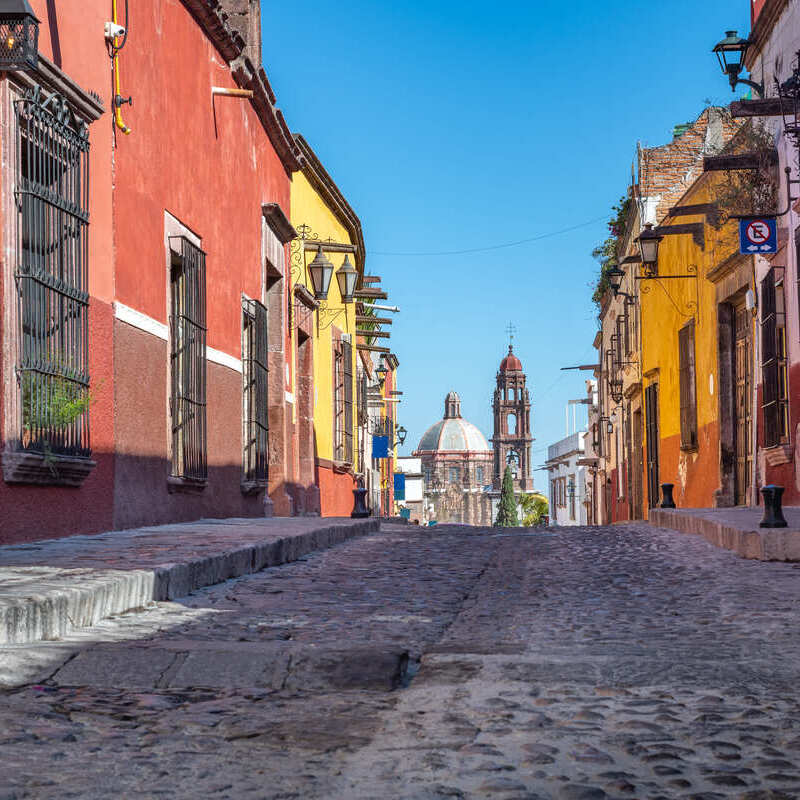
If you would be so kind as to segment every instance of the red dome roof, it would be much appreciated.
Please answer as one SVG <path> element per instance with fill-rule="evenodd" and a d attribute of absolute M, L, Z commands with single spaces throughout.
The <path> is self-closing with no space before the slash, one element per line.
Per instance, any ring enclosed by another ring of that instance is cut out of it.
<path fill-rule="evenodd" d="M 513 353 L 513 349 L 511 345 L 509 345 L 509 351 L 507 356 L 502 361 L 500 365 L 500 372 L 513 371 L 522 371 L 522 365 L 520 361 Z"/>

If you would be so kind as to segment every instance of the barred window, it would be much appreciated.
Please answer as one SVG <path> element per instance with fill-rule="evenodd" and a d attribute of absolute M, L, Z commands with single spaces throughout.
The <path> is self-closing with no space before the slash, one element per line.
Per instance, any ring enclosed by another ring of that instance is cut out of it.
<path fill-rule="evenodd" d="M 345 461 L 344 428 L 344 363 L 343 342 L 334 342 L 334 377 L 333 409 L 334 423 L 334 460 L 341 462 Z"/>
<path fill-rule="evenodd" d="M 65 99 L 57 94 L 45 95 L 38 86 L 28 91 L 23 99 L 15 101 L 16 139 L 15 194 L 17 214 L 16 280 L 18 305 L 17 377 L 21 411 L 18 448 L 30 451 L 87 457 L 91 454 L 89 436 L 88 308 L 88 127 L 74 116 Z"/>
<path fill-rule="evenodd" d="M 179 247 L 179 253 L 172 249 L 170 330 L 171 336 L 171 395 L 172 451 L 171 471 L 173 477 L 204 483 L 207 478 L 206 364 L 206 308 L 205 253 L 185 237 L 170 237 L 170 241 Z"/>
<path fill-rule="evenodd" d="M 256 300 L 242 299 L 243 422 L 243 488 L 254 489 L 266 487 L 268 479 L 268 345 L 267 308 Z"/>
<path fill-rule="evenodd" d="M 353 356 L 352 344 L 348 341 L 342 341 L 344 393 L 343 407 L 344 419 L 344 461 L 353 464 Z"/>
<path fill-rule="evenodd" d="M 679 373 L 681 448 L 697 448 L 698 437 L 697 424 L 696 381 L 695 354 L 695 335 L 694 320 L 679 330 Z"/>
<path fill-rule="evenodd" d="M 449 483 L 458 483 L 460 476 L 460 471 L 458 467 L 449 467 Z"/>
<path fill-rule="evenodd" d="M 761 282 L 761 334 L 764 430 L 764 447 L 770 447 L 778 445 L 788 437 L 786 354 L 783 284 L 776 285 L 775 272 L 773 267 Z"/>
<path fill-rule="evenodd" d="M 475 483 L 482 485 L 484 480 L 484 471 L 482 466 L 477 466 L 475 469 Z"/>

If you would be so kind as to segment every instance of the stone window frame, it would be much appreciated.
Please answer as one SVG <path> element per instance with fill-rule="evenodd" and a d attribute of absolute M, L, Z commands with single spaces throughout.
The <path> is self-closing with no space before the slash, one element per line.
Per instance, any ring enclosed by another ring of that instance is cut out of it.
<path fill-rule="evenodd" d="M 12 376 L 16 374 L 19 322 L 16 284 L 14 275 L 18 240 L 14 171 L 6 168 L 0 181 L 0 201 L 2 205 L 3 269 L 0 278 L 0 315 L 2 319 L 2 340 L 0 350 L 3 380 L 2 415 L 2 457 L 3 479 L 8 483 L 80 487 L 97 465 L 91 457 L 18 451 L 15 445 L 21 412 L 19 394 Z M 9 73 L 0 82 L 0 158 L 5 166 L 17 163 L 17 147 L 15 101 L 22 98 L 26 90 L 40 88 L 43 92 L 60 94 L 66 101 L 71 112 L 89 126 L 103 115 L 105 109 L 98 95 L 86 91 L 43 55 L 39 53 L 38 66 L 34 71 Z M 86 271 L 90 274 L 90 265 L 87 260 Z M 90 344 L 87 340 L 87 360 Z M 90 127 L 90 154 L 92 138 Z"/>

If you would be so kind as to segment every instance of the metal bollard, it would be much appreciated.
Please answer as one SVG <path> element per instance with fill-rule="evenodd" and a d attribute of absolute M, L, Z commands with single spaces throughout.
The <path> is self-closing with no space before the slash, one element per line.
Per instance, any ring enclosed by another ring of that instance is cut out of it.
<path fill-rule="evenodd" d="M 370 512 L 366 505 L 365 499 L 368 489 L 359 487 L 352 490 L 354 497 L 354 506 L 350 516 L 353 518 L 366 518 L 370 516 Z"/>
<path fill-rule="evenodd" d="M 783 516 L 781 504 L 784 487 L 775 485 L 769 485 L 761 488 L 760 490 L 764 500 L 764 515 L 758 526 L 762 528 L 780 528 L 787 527 L 787 522 Z"/>
<path fill-rule="evenodd" d="M 674 484 L 668 483 L 662 483 L 661 487 L 663 495 L 663 499 L 660 508 L 677 508 L 673 498 L 673 494 Z"/>

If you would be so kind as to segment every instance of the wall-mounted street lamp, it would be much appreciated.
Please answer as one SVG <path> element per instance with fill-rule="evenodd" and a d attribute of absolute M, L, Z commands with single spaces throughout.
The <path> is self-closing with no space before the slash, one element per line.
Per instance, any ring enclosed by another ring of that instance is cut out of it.
<path fill-rule="evenodd" d="M 341 298 L 343 303 L 349 303 L 353 302 L 357 279 L 358 279 L 358 273 L 350 262 L 349 255 L 346 255 L 343 264 L 336 273 L 336 276 L 340 291 Z"/>
<path fill-rule="evenodd" d="M 38 44 L 39 22 L 27 0 L 0 0 L 0 70 L 35 70 L 38 65 Z"/>
<path fill-rule="evenodd" d="M 332 263 L 325 255 L 322 251 L 322 246 L 319 246 L 316 254 L 308 269 L 310 276 L 314 293 L 315 299 L 320 300 L 327 300 L 327 298 L 334 267 Z"/>
<path fill-rule="evenodd" d="M 646 275 L 651 277 L 658 274 L 658 257 L 659 245 L 663 238 L 663 235 L 653 229 L 652 223 L 646 223 L 643 230 L 637 240 L 639 246 L 643 269 Z"/>
<path fill-rule="evenodd" d="M 726 32 L 725 38 L 715 45 L 712 51 L 716 54 L 722 71 L 728 77 L 732 90 L 735 91 L 737 85 L 741 83 L 750 86 L 762 99 L 764 95 L 763 85 L 747 79 L 741 78 L 740 75 L 744 67 L 746 55 L 751 43 L 748 39 L 743 39 L 737 35 L 737 31 L 733 30 Z"/>
<path fill-rule="evenodd" d="M 396 428 L 397 441 L 396 441 L 393 446 L 395 448 L 399 446 L 403 446 L 407 436 L 407 431 L 402 425 Z"/>
<path fill-rule="evenodd" d="M 385 366 L 381 362 L 381 365 L 376 368 L 375 372 L 378 379 L 381 387 L 383 387 L 385 383 L 386 378 L 388 371 Z"/>

